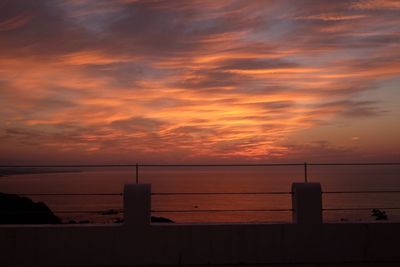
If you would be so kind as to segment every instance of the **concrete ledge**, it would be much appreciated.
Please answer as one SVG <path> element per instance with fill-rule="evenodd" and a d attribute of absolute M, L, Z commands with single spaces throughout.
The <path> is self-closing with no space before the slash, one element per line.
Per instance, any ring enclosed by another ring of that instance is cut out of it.
<path fill-rule="evenodd" d="M 306 225 L 299 224 L 215 225 L 181 225 L 177 224 L 161 225 L 149 225 L 146 231 L 130 231 L 127 227 L 115 226 L 61 226 L 56 227 L 38 226 L 10 226 L 0 227 L 0 266 L 14 267 L 35 266 L 89 266 L 170 265 L 191 265 L 246 264 L 250 265 L 279 263 L 308 262 L 365 262 L 400 261 L 400 254 L 397 249 L 400 242 L 400 223 L 376 223 L 369 224 L 357 223 Z"/>

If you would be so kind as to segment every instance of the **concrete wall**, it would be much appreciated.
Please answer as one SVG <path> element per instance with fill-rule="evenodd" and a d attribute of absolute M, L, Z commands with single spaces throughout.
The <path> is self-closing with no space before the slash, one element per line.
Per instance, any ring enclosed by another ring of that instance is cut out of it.
<path fill-rule="evenodd" d="M 230 264 L 242 264 L 246 265 L 271 263 L 314 262 L 326 263 L 378 261 L 397 262 L 400 267 L 400 224 L 384 223 L 374 224 L 328 224 L 312 225 L 290 224 L 251 225 L 247 224 L 225 225 L 152 225 L 144 229 L 130 229 L 120 226 L 38 226 L 0 227 L 0 266 L 106 266 L 161 265 L 182 265 L 199 264 L 203 265 Z"/>
<path fill-rule="evenodd" d="M 150 186 L 135 187 L 127 186 L 125 190 L 125 201 L 131 202 L 133 197 L 136 204 L 130 203 L 128 214 L 136 210 L 141 215 L 136 218 L 130 216 L 125 225 L 71 225 L 53 226 L 49 225 L 33 226 L 0 226 L 0 267 L 47 266 L 127 266 L 150 265 L 250 265 L 291 266 L 301 263 L 305 266 L 340 266 L 344 262 L 349 266 L 400 266 L 400 223 L 354 223 L 324 224 L 316 222 L 284 224 L 152 224 L 146 219 L 150 211 L 150 198 L 144 192 L 150 192 Z M 134 196 L 128 192 L 142 191 Z M 142 201 L 147 201 L 144 206 L 138 204 Z"/>

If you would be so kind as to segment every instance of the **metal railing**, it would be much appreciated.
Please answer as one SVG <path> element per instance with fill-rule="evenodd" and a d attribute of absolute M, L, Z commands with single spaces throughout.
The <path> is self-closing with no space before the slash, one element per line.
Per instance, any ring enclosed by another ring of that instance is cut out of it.
<path fill-rule="evenodd" d="M 306 162 L 302 163 L 268 163 L 246 164 L 138 164 L 140 163 L 132 164 L 83 164 L 57 165 L 51 165 L 47 164 L 43 165 L 0 165 L 0 168 L 115 168 L 113 167 L 120 168 L 135 167 L 135 179 L 136 183 L 139 183 L 139 168 L 152 167 L 163 167 L 167 168 L 174 167 L 174 168 L 178 167 L 283 167 L 298 166 L 302 166 L 304 170 L 304 182 L 308 182 L 308 168 L 314 166 L 400 166 L 400 162 L 371 162 L 349 163 L 309 163 Z"/>
<path fill-rule="evenodd" d="M 295 163 L 237 164 L 138 164 L 84 164 L 62 165 L 0 165 L 0 169 L 3 168 L 135 168 L 135 182 L 139 184 L 139 171 L 141 168 L 154 167 L 170 168 L 193 167 L 205 167 L 209 168 L 220 167 L 286 167 L 298 166 L 303 168 L 304 174 L 304 182 L 307 183 L 309 179 L 308 171 L 310 167 L 315 166 L 400 166 L 400 162 L 382 162 L 378 163 L 374 162 L 354 163 L 305 163 Z M 288 191 L 280 192 L 271 191 L 269 192 L 157 192 L 150 194 L 153 196 L 198 196 L 221 195 L 290 195 L 293 193 Z M 151 210 L 155 213 L 204 213 L 239 212 L 290 212 L 294 210 L 290 208 L 284 208 L 282 209 L 193 209 L 175 210 L 171 209 Z M 73 196 L 99 196 L 103 197 L 110 196 L 123 196 L 122 192 L 110 193 L 24 193 L 22 192 L 18 195 L 29 196 L 62 196 L 66 197 Z M 322 194 L 399 194 L 400 190 L 362 190 L 356 191 L 352 190 L 350 191 L 323 191 Z M 359 211 L 376 209 L 395 210 L 400 210 L 400 207 L 349 207 L 345 208 L 323 208 L 323 211 Z M 105 211 L 63 210 L 59 211 L 55 210 L 55 213 L 101 213 Z M 123 213 L 122 208 L 117 211 Z"/>

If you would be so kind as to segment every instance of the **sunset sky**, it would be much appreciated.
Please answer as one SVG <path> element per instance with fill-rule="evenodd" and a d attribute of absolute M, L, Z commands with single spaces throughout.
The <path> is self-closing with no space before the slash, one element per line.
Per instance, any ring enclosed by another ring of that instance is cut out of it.
<path fill-rule="evenodd" d="M 218 162 L 391 161 L 400 161 L 400 0 L 323 1 L 295 0 L 158 1 L 152 0 L 1 0 L 0 5 L 0 161 L 4 164 L 29 163 L 140 163 Z"/>

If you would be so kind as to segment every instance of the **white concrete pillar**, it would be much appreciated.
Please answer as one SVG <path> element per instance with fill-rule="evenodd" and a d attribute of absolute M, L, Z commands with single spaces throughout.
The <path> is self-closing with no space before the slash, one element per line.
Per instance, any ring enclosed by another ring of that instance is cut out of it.
<path fill-rule="evenodd" d="M 124 225 L 131 227 L 141 227 L 149 225 L 151 220 L 151 184 L 126 184 L 124 187 Z"/>
<path fill-rule="evenodd" d="M 292 188 L 293 222 L 300 224 L 321 224 L 323 220 L 322 219 L 322 198 L 321 183 L 293 183 Z"/>

